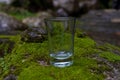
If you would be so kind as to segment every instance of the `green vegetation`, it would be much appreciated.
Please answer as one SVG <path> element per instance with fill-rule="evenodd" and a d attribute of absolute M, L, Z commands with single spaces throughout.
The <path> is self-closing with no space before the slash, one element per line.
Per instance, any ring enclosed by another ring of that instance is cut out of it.
<path fill-rule="evenodd" d="M 120 55 L 119 51 L 120 53 L 120 48 L 110 44 L 105 43 L 107 44 L 104 44 L 104 46 L 99 46 L 99 49 L 103 50 L 102 51 L 100 55 L 102 57 L 110 61 L 115 62 L 120 61 Z"/>
<path fill-rule="evenodd" d="M 109 60 L 110 61 L 114 61 L 112 62 L 116 61 L 120 61 L 120 56 L 114 53 L 108 52 L 102 52 L 104 53 L 100 54 L 100 56 Z"/>
<path fill-rule="evenodd" d="M 13 50 L 8 54 L 7 52 L 6 55 L 2 58 L 0 58 L 0 80 L 3 80 L 4 77 L 10 74 L 15 74 L 17 77 L 18 75 L 18 80 L 58 80 L 104 80 L 105 76 L 104 74 L 103 76 L 103 72 L 109 70 L 108 66 L 104 64 L 101 63 L 101 64 L 99 62 L 90 56 L 97 54 L 100 54 L 100 57 L 102 57 L 109 61 L 115 61 L 113 62 L 120 61 L 120 56 L 117 55 L 110 51 L 113 50 L 119 50 L 119 48 L 111 45 L 96 46 L 96 44 L 93 40 L 86 36 L 81 38 L 76 36 L 79 34 L 77 33 L 75 34 L 75 38 L 74 45 L 75 43 L 74 52 L 74 63 L 72 66 L 64 68 L 57 68 L 50 65 L 49 66 L 48 45 L 47 47 L 48 42 L 47 40 L 41 43 L 29 43 L 23 42 L 19 39 L 21 39 L 20 35 L 11 36 L 7 36 L 1 35 L 0 38 L 7 38 L 15 42 Z M 40 63 L 40 61 L 43 61 L 46 65 Z M 0 45 L 2 45 L 1 43 Z M 97 64 L 99 63 L 99 65 Z M 99 66 L 100 64 L 101 66 Z"/>
<path fill-rule="evenodd" d="M 35 16 L 35 13 L 33 13 L 23 8 L 19 8 L 7 5 L 3 4 L 0 3 L 0 12 L 3 12 L 8 14 L 14 17 L 19 20 L 21 20 L 28 17 L 33 16 Z"/>
<path fill-rule="evenodd" d="M 31 13 L 31 12 L 24 10 L 20 10 L 22 11 L 18 11 L 9 13 L 9 14 L 19 20 L 21 20 L 28 17 L 33 16 L 35 16 L 35 13 Z"/>

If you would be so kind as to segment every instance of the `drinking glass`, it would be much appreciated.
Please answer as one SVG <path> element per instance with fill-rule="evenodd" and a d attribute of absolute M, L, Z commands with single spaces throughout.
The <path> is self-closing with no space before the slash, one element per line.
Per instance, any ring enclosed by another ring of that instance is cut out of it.
<path fill-rule="evenodd" d="M 71 17 L 55 17 L 53 18 L 49 18 L 45 19 L 46 26 L 48 35 L 48 40 L 49 52 L 50 60 L 50 64 L 56 67 L 65 67 L 69 66 L 73 64 L 73 60 L 74 46 L 74 40 L 75 24 L 75 18 Z"/>

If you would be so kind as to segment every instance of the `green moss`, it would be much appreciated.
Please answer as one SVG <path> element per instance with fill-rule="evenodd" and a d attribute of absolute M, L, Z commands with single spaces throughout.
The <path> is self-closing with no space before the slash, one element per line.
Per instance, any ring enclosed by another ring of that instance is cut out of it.
<path fill-rule="evenodd" d="M 108 60 L 113 62 L 120 61 L 120 48 L 114 45 L 112 45 L 107 43 L 98 47 L 101 51 L 102 49 L 100 56 L 107 59 Z"/>
<path fill-rule="evenodd" d="M 99 47 L 100 48 L 96 47 L 96 45 L 95 41 L 89 38 L 90 37 L 79 38 L 76 36 L 75 35 L 74 50 L 74 60 L 73 58 L 74 63 L 72 66 L 64 68 L 57 68 L 49 65 L 48 45 L 48 41 L 47 40 L 42 43 L 28 43 L 22 42 L 20 39 L 22 38 L 18 35 L 14 36 L 7 36 L 1 35 L 0 38 L 9 38 L 10 40 L 15 42 L 14 48 L 13 49 L 11 53 L 6 55 L 3 59 L 0 59 L 0 68 L 2 68 L 2 72 L 0 76 L 1 80 L 2 79 L 7 75 L 10 73 L 14 74 L 18 76 L 18 80 L 56 80 L 104 80 L 105 76 L 103 74 L 104 71 L 108 69 L 106 65 L 102 64 L 101 63 L 102 67 L 99 67 L 98 65 L 98 61 L 97 61 L 94 59 L 89 57 L 93 54 L 97 54 L 100 52 L 104 52 L 99 55 L 111 61 L 120 61 L 120 57 L 119 56 L 108 51 L 105 52 L 105 51 L 104 47 L 101 46 L 104 50 L 103 50 Z M 37 61 L 45 61 L 48 65 L 49 66 L 42 65 Z M 106 48 L 110 50 L 111 49 L 113 49 L 114 48 L 107 45 Z M 15 67 L 15 70 L 11 71 L 10 70 L 11 67 Z M 5 64 L 6 63 L 8 64 Z M 6 69 L 3 69 L 4 68 Z"/>
<path fill-rule="evenodd" d="M 21 20 L 28 17 L 35 16 L 35 14 L 27 11 L 15 11 L 17 12 L 13 12 L 9 13 L 10 15 L 15 17 L 16 19 Z"/>
<path fill-rule="evenodd" d="M 75 37 L 75 43 L 74 41 L 75 46 L 83 48 L 88 48 L 95 47 L 95 45 L 96 43 L 91 39 L 87 37 L 85 38 L 81 38 Z"/>
<path fill-rule="evenodd" d="M 51 78 L 49 74 L 51 73 L 50 72 L 48 69 L 48 67 L 44 67 L 39 65 L 35 65 L 35 64 L 31 66 L 27 68 L 26 68 L 21 72 L 19 77 L 18 80 L 32 80 L 36 79 L 37 80 L 42 80 L 40 79 L 45 80 L 53 80 L 52 76 Z M 28 78 L 28 76 L 29 76 L 29 77 Z"/>
<path fill-rule="evenodd" d="M 29 12 L 29 11 L 22 8 L 15 7 L 3 4 L 0 3 L 0 12 L 3 12 L 8 14 L 14 17 L 19 20 L 21 20 L 27 17 L 35 16 L 35 13 Z"/>
<path fill-rule="evenodd" d="M 109 60 L 110 61 L 114 61 L 112 62 L 116 61 L 120 61 L 120 56 L 114 53 L 108 52 L 104 52 L 100 54 L 100 56 Z"/>
<path fill-rule="evenodd" d="M 106 43 L 104 46 L 105 48 L 106 46 L 106 49 L 113 52 L 114 51 L 120 52 L 120 48 L 117 46 Z"/>
<path fill-rule="evenodd" d="M 26 68 L 21 72 L 19 77 L 18 80 L 35 80 L 33 79 L 42 80 L 40 79 L 45 80 L 55 80 L 53 79 L 58 80 L 94 80 L 99 79 L 97 80 L 101 79 L 100 80 L 102 79 L 102 76 L 98 75 L 92 74 L 87 70 L 85 68 L 75 65 L 71 67 L 63 68 L 56 68 L 49 66 L 44 67 L 39 65 L 31 65 L 30 67 Z"/>

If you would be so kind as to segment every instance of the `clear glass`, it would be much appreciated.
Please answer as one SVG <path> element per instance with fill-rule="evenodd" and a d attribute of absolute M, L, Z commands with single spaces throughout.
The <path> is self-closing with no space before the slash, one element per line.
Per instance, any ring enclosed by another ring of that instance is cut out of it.
<path fill-rule="evenodd" d="M 53 65 L 57 67 L 65 67 L 69 66 L 73 64 L 73 61 L 72 57 L 73 59 L 74 47 L 74 39 L 75 23 L 75 18 L 69 17 L 54 17 L 56 18 L 51 18 L 45 19 L 46 27 L 47 25 L 48 38 L 50 58 L 51 59 L 50 61 L 51 65 Z"/>

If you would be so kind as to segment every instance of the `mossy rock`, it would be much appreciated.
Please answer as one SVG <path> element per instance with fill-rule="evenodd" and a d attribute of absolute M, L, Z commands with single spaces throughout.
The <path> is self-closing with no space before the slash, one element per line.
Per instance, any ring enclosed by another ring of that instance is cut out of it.
<path fill-rule="evenodd" d="M 106 77 L 107 76 L 103 73 L 111 70 L 107 64 L 103 62 L 99 62 L 96 58 L 97 58 L 96 55 L 100 57 L 98 58 L 103 58 L 110 62 L 112 61 L 114 63 L 119 62 L 120 64 L 120 57 L 119 55 L 114 53 L 113 51 L 116 50 L 120 51 L 120 48 L 112 45 L 107 45 L 97 46 L 95 41 L 86 36 L 87 37 L 82 37 L 76 36 L 79 34 L 75 34 L 74 49 L 74 57 L 73 61 L 74 61 L 73 65 L 69 67 L 61 68 L 54 67 L 49 64 L 49 59 L 50 61 L 48 50 L 48 45 L 47 47 L 48 41 L 46 40 L 41 43 L 30 43 L 22 42 L 21 39 L 20 35 L 10 36 L 2 36 L 1 34 L 0 38 L 9 38 L 10 40 L 15 42 L 15 44 L 11 54 L 7 54 L 4 58 L 0 59 L 0 79 L 2 80 L 7 76 L 10 74 L 12 74 L 16 75 L 18 80 L 58 80 L 104 80 Z M 41 65 L 41 61 L 45 63 Z"/>
<path fill-rule="evenodd" d="M 42 42 L 47 39 L 47 34 L 44 29 L 37 27 L 32 27 L 34 28 L 30 28 L 24 31 L 21 35 L 21 40 L 25 42 Z"/>

